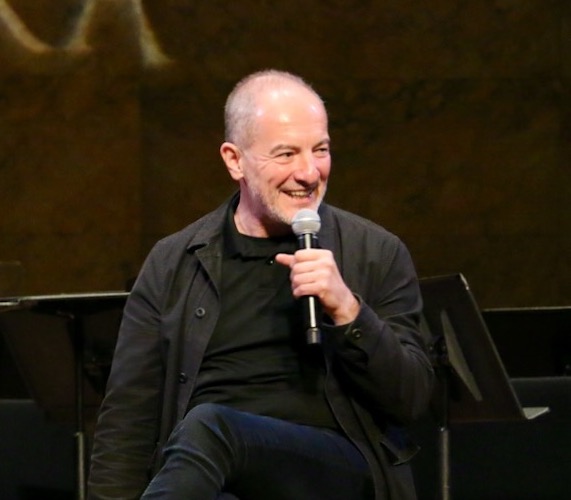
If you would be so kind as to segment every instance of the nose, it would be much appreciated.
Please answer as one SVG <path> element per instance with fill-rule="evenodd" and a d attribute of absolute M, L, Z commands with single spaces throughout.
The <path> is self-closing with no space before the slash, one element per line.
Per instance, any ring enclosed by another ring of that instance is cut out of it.
<path fill-rule="evenodd" d="M 318 166 L 318 161 L 311 153 L 309 154 L 299 155 L 299 159 L 294 172 L 294 176 L 295 180 L 301 183 L 308 184 L 312 184 L 318 181 L 320 177 L 320 172 Z"/>

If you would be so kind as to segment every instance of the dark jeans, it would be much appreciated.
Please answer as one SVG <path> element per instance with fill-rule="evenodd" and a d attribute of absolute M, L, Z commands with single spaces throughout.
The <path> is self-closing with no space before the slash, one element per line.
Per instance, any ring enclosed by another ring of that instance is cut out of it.
<path fill-rule="evenodd" d="M 250 414 L 215 404 L 202 404 L 192 409 L 174 430 L 165 448 L 165 463 L 148 487 L 141 499 L 209 500 L 237 498 L 241 500 L 354 500 L 374 498 L 372 481 L 366 461 L 350 441 L 337 432 L 300 425 L 273 418 Z"/>

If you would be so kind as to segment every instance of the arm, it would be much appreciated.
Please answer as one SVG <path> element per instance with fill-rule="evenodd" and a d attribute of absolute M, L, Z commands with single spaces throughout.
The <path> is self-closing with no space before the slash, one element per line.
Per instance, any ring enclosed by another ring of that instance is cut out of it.
<path fill-rule="evenodd" d="M 390 257 L 383 265 L 375 262 L 365 270 L 361 270 L 362 278 L 354 281 L 356 289 L 350 290 L 343 280 L 331 253 L 326 250 L 299 250 L 294 256 L 276 257 L 277 261 L 291 268 L 292 289 L 295 296 L 314 295 L 319 297 L 325 311 L 334 324 L 322 326 L 323 330 L 335 347 L 337 372 L 339 380 L 346 386 L 350 393 L 374 414 L 386 414 L 401 422 L 416 418 L 424 411 L 431 395 L 433 373 L 418 331 L 418 322 L 422 304 L 415 271 L 408 252 L 402 243 L 397 240 Z"/>
<path fill-rule="evenodd" d="M 157 438 L 164 379 L 159 337 L 159 320 L 160 314 L 157 266 L 150 255 L 128 299 L 124 312 L 105 397 L 101 407 L 95 434 L 88 488 L 88 498 L 92 500 L 115 499 L 138 499 L 148 482 L 148 474 Z"/>
<path fill-rule="evenodd" d="M 339 369 L 357 399 L 374 414 L 378 413 L 390 415 L 398 422 L 406 422 L 417 418 L 425 411 L 432 393 L 433 373 L 419 329 L 419 321 L 422 308 L 422 302 L 416 274 L 409 255 L 403 244 L 399 242 L 392 260 L 376 286 L 373 294 L 367 294 L 366 301 L 362 300 L 359 314 L 350 325 L 331 327 L 330 334 L 335 345 Z"/>

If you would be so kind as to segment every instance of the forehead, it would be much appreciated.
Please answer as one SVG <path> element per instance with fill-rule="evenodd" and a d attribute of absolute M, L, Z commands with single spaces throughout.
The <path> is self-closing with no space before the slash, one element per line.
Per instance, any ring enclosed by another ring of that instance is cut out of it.
<path fill-rule="evenodd" d="M 258 134 L 283 132 L 317 133 L 327 133 L 327 114 L 321 99 L 308 90 L 301 87 L 285 87 L 287 88 L 272 89 L 260 94 L 258 98 L 255 113 L 255 122 Z"/>
<path fill-rule="evenodd" d="M 259 117 L 270 114 L 287 120 L 289 115 L 293 113 L 298 113 L 309 112 L 321 114 L 326 114 L 324 106 L 320 98 L 313 92 L 299 85 L 291 84 L 278 87 L 263 89 L 257 94 L 255 115 Z"/>

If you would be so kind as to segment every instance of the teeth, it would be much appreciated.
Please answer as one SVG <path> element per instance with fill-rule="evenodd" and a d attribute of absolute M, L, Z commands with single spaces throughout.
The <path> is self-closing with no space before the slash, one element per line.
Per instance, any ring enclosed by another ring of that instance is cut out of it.
<path fill-rule="evenodd" d="M 311 191 L 292 191 L 288 192 L 288 195 L 297 198 L 302 198 L 307 197 L 313 192 Z"/>

